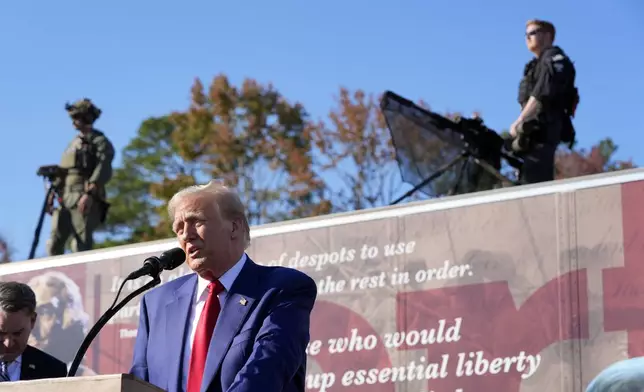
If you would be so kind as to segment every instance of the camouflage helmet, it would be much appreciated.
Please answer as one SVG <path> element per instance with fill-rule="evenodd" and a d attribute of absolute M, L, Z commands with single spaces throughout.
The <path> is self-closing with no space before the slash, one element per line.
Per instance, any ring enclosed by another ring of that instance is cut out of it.
<path fill-rule="evenodd" d="M 87 98 L 82 99 L 77 101 L 72 104 L 66 103 L 65 108 L 69 115 L 73 118 L 77 118 L 82 120 L 89 124 L 93 124 L 100 116 L 102 112 L 99 108 L 95 106 L 91 100 Z"/>

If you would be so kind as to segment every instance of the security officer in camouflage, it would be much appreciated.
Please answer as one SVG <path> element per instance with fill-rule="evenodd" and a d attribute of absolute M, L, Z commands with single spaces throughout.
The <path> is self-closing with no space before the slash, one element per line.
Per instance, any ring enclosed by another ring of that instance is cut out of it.
<path fill-rule="evenodd" d="M 100 131 L 94 129 L 93 124 L 101 116 L 101 110 L 94 105 L 91 100 L 85 98 L 65 107 L 72 120 L 74 126 L 78 131 L 78 135 L 73 139 L 64 152 L 59 166 L 64 170 L 64 174 L 53 181 L 52 185 L 57 191 L 59 207 L 54 209 L 54 195 L 48 201 L 48 211 L 52 216 L 52 229 L 50 238 L 47 244 L 47 251 L 50 256 L 63 254 L 69 239 L 72 252 L 91 250 L 93 246 L 93 232 L 105 219 L 109 205 L 106 201 L 105 185 L 112 178 L 112 163 L 114 156 L 114 148 L 109 139 Z"/>
<path fill-rule="evenodd" d="M 579 99 L 578 91 L 575 85 L 576 72 L 572 62 L 561 48 L 553 45 L 555 34 L 555 28 L 552 23 L 540 20 L 531 20 L 526 23 L 526 43 L 529 50 L 536 56 L 524 67 L 524 74 L 520 84 L 518 100 L 522 110 L 518 118 L 510 127 L 510 134 L 512 138 L 512 149 L 525 160 L 521 171 L 520 182 L 527 184 L 553 180 L 555 175 L 555 155 L 558 145 L 562 142 L 569 143 L 571 147 L 574 142 L 575 132 L 572 122 Z"/>

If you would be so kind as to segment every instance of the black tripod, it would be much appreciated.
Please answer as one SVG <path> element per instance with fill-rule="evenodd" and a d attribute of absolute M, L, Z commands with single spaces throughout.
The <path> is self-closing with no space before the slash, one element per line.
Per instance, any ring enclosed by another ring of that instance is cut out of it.
<path fill-rule="evenodd" d="M 455 183 L 450 192 L 452 195 L 456 193 L 468 166 L 469 165 L 473 164 L 477 165 L 495 177 L 505 185 L 518 185 L 519 183 L 510 179 L 503 175 L 494 167 L 484 160 L 477 157 L 469 151 L 465 150 L 458 156 L 451 161 L 442 166 L 435 172 L 420 183 L 397 199 L 390 203 L 390 205 L 394 205 L 400 202 L 438 178 L 453 167 L 462 161 L 462 165 Z"/>
<path fill-rule="evenodd" d="M 34 235 L 28 259 L 32 260 L 35 256 L 35 253 L 38 245 L 41 232 L 46 212 L 47 212 L 48 202 L 51 196 L 54 192 L 54 188 L 51 183 L 48 183 L 47 190 L 44 202 L 42 206 L 40 214 Z"/>
<path fill-rule="evenodd" d="M 53 184 L 56 178 L 60 177 L 63 173 L 63 169 L 56 165 L 49 166 L 44 166 L 40 167 L 37 173 L 38 176 L 42 176 L 47 182 L 47 190 L 35 231 L 28 259 L 33 259 L 38 245 L 43 224 L 49 201 L 56 193 L 56 189 Z"/>

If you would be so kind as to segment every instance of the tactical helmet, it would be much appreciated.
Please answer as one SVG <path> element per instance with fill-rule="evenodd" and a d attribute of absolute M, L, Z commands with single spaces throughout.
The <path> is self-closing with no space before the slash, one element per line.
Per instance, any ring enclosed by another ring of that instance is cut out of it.
<path fill-rule="evenodd" d="M 95 106 L 91 100 L 87 98 L 82 99 L 77 101 L 72 104 L 66 103 L 65 108 L 68 113 L 72 119 L 78 119 L 88 124 L 93 124 L 100 116 L 102 112 L 99 108 Z"/>

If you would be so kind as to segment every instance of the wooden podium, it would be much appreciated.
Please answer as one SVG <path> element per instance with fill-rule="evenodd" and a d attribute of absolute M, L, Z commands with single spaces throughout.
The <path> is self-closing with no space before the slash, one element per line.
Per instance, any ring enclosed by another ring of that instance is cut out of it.
<path fill-rule="evenodd" d="M 83 377 L 75 377 L 13 382 L 0 384 L 3 391 L 20 392 L 83 392 L 87 391 L 96 392 L 165 392 L 164 390 L 152 385 L 129 374 L 116 374 L 114 375 L 107 375 Z"/>

